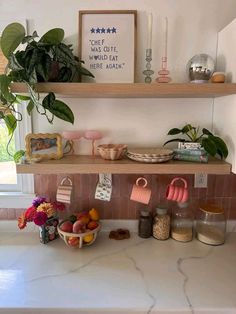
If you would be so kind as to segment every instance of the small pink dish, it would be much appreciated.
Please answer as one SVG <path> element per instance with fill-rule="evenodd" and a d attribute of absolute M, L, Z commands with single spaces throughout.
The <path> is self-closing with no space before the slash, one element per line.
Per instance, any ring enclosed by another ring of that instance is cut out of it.
<path fill-rule="evenodd" d="M 102 158 L 108 160 L 115 160 L 122 159 L 122 158 L 125 154 L 127 151 L 127 145 L 121 144 L 102 144 L 98 146 L 97 149 Z"/>

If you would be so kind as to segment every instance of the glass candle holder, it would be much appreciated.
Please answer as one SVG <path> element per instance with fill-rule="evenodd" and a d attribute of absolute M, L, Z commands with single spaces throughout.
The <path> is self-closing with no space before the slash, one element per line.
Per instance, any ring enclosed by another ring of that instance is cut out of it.
<path fill-rule="evenodd" d="M 69 151 L 65 153 L 67 154 L 71 153 L 73 156 L 74 152 L 74 142 L 75 140 L 79 140 L 82 136 L 80 131 L 63 131 L 62 133 L 62 137 L 67 140 L 65 147 L 69 146 Z"/>
<path fill-rule="evenodd" d="M 84 132 L 84 138 L 88 140 L 91 140 L 92 142 L 92 146 L 91 153 L 93 157 L 95 154 L 95 141 L 101 139 L 102 137 L 102 133 L 100 131 L 94 130 L 88 130 Z"/>

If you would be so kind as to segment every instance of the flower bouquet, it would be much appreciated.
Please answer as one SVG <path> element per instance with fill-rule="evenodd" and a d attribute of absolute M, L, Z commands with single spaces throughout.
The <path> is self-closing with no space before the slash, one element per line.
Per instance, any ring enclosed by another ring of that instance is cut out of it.
<path fill-rule="evenodd" d="M 23 230 L 27 225 L 28 222 L 33 222 L 39 227 L 40 235 L 40 241 L 45 244 L 57 238 L 58 238 L 57 226 L 59 222 L 57 215 L 58 211 L 62 211 L 65 209 L 65 205 L 61 203 L 57 202 L 50 202 L 46 201 L 46 198 L 42 197 L 38 197 L 32 201 L 32 205 L 23 213 L 22 213 L 18 219 L 18 227 Z"/>

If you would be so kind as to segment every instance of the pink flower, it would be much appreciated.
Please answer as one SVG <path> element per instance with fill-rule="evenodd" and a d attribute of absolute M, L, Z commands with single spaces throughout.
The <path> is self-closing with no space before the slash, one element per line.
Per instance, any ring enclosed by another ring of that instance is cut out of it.
<path fill-rule="evenodd" d="M 36 208 L 33 206 L 29 207 L 25 212 L 25 217 L 27 221 L 28 222 L 29 222 L 33 221 L 36 213 Z"/>
<path fill-rule="evenodd" d="M 42 226 L 47 221 L 47 217 L 48 218 L 46 213 L 44 212 L 36 212 L 34 219 L 34 223 L 39 226 Z"/>

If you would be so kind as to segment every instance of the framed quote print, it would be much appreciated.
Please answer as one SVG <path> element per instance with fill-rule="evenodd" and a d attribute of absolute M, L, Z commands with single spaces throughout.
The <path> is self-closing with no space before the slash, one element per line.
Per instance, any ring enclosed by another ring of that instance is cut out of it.
<path fill-rule="evenodd" d="M 95 82 L 100 83 L 133 83 L 135 75 L 136 43 L 136 38 L 137 10 L 98 10 L 90 11 L 79 11 L 79 56 L 85 63 L 85 67 L 95 75 Z"/>

